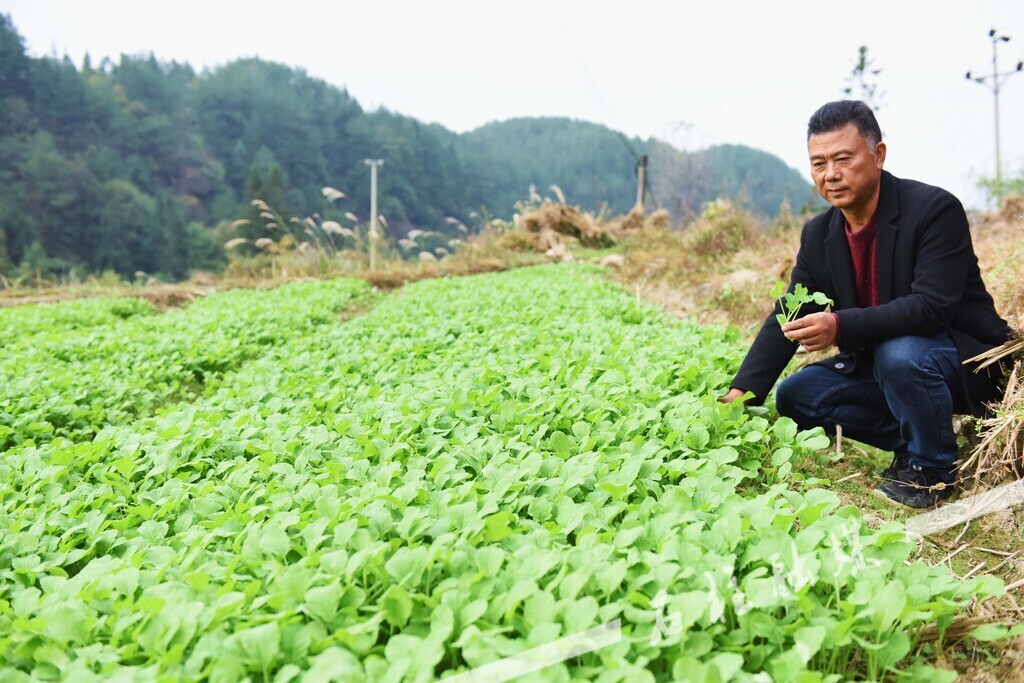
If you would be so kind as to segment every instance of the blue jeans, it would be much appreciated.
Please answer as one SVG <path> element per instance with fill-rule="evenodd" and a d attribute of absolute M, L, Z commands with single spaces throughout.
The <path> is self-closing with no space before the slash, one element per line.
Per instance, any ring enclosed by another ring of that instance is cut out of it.
<path fill-rule="evenodd" d="M 803 429 L 821 426 L 829 433 L 834 433 L 836 424 L 842 426 L 844 436 L 888 451 L 918 467 L 938 469 L 950 474 L 957 457 L 956 440 L 952 425 L 955 399 L 961 392 L 960 364 L 956 347 L 946 332 L 932 338 L 909 336 L 890 339 L 875 347 L 873 359 L 863 358 L 851 374 L 843 374 L 827 365 L 812 365 L 800 370 L 779 384 L 776 394 L 777 412 L 793 419 Z"/>

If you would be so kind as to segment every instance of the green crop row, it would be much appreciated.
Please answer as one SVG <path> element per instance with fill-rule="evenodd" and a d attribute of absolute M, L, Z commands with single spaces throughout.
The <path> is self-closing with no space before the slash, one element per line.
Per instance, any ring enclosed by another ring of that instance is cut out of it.
<path fill-rule="evenodd" d="M 288 337 L 192 401 L 127 424 L 104 425 L 91 440 L 23 444 L 0 460 L 0 677 L 4 680 L 149 681 L 433 681 L 618 619 L 621 641 L 542 670 L 523 681 L 721 681 L 952 680 L 956 674 L 931 669 L 913 653 L 922 627 L 935 624 L 941 632 L 970 601 L 1003 590 L 991 576 L 960 582 L 945 569 L 910 560 L 913 549 L 898 524 L 869 529 L 858 511 L 791 472 L 794 457 L 827 444 L 824 436 L 717 401 L 741 352 L 731 334 L 671 321 L 582 268 L 540 267 L 487 276 L 417 282 L 351 322 L 325 322 L 309 335 L 293 324 Z"/>
<path fill-rule="evenodd" d="M 0 360 L 0 451 L 27 442 L 44 442 L 58 436 L 78 441 L 92 439 L 103 426 L 126 423 L 176 401 L 196 396 L 208 383 L 278 345 L 337 321 L 337 315 L 359 297 L 367 296 L 368 288 L 362 281 L 342 280 L 327 284 L 297 283 L 266 291 L 236 290 L 207 297 L 180 311 L 155 316 L 150 304 L 138 299 L 104 300 L 92 307 L 83 301 L 0 311 L 0 322 L 12 326 Z"/>
<path fill-rule="evenodd" d="M 0 308 L 0 349 L 16 344 L 24 345 L 37 335 L 65 334 L 91 327 L 115 324 L 127 318 L 154 314 L 155 310 L 150 303 L 142 299 L 117 297 L 111 298 L 80 299 L 50 304 Z"/>

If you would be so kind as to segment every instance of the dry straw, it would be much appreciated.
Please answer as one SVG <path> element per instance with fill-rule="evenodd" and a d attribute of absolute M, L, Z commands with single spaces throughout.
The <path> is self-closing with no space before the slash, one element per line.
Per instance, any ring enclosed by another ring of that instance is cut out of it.
<path fill-rule="evenodd" d="M 997 362 L 1014 361 L 1008 377 L 1002 400 L 992 407 L 992 416 L 978 420 L 979 441 L 969 457 L 960 467 L 961 472 L 970 473 L 966 478 L 973 479 L 976 487 L 983 476 L 990 483 L 1011 475 L 1019 480 L 1024 474 L 1024 375 L 1021 356 L 1024 352 L 1024 336 L 1018 336 L 1004 344 L 967 361 L 979 363 L 977 370 L 981 370 Z"/>
<path fill-rule="evenodd" d="M 1022 373 L 1021 362 L 1016 362 L 1010 374 L 1006 391 L 1002 400 L 995 409 L 995 414 L 991 417 L 980 420 L 979 425 L 982 438 L 969 457 L 960 468 L 965 471 L 973 471 L 972 476 L 977 480 L 983 475 L 996 478 L 1012 473 L 1018 480 L 1022 475 L 1022 452 L 1024 452 L 1024 373 Z"/>

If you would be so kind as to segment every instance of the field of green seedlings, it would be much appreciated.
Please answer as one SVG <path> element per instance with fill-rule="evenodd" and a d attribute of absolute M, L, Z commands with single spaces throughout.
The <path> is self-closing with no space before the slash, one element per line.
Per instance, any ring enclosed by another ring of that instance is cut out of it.
<path fill-rule="evenodd" d="M 0 311 L 0 612 L 0 681 L 432 681 L 617 620 L 622 640 L 517 681 L 700 681 L 953 680 L 955 673 L 932 670 L 916 650 L 923 627 L 946 628 L 971 600 L 1002 592 L 1001 582 L 986 576 L 960 582 L 945 569 L 910 560 L 915 549 L 895 523 L 871 530 L 856 510 L 791 471 L 794 459 L 828 444 L 821 433 L 798 433 L 793 422 L 717 401 L 744 351 L 731 333 L 683 324 L 637 302 L 588 268 L 545 266 L 492 275 L 423 281 L 383 298 L 356 281 L 309 283 L 211 296 L 179 312 L 160 314 L 135 300 L 81 301 Z M 358 317 L 342 313 L 374 305 Z"/>

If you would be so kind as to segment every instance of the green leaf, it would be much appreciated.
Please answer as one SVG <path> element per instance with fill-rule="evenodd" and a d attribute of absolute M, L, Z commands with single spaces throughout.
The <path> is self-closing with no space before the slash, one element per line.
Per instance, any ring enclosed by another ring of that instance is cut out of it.
<path fill-rule="evenodd" d="M 626 384 L 627 380 L 625 374 L 618 370 L 614 369 L 610 369 L 603 374 L 599 379 L 599 382 L 609 384 L 613 386 L 620 386 Z"/>
<path fill-rule="evenodd" d="M 281 635 L 279 627 L 275 621 L 256 627 L 237 632 L 225 639 L 225 647 L 240 653 L 243 662 L 247 664 L 247 669 L 267 671 L 272 669 L 280 653 Z"/>
<path fill-rule="evenodd" d="M 830 442 L 829 438 L 819 426 L 811 430 L 799 432 L 796 438 L 796 445 L 802 448 L 810 450 L 820 450 L 830 447 Z"/>
<path fill-rule="evenodd" d="M 724 514 L 712 523 L 711 528 L 711 539 L 715 546 L 726 551 L 732 550 L 738 546 L 742 537 L 742 527 L 743 523 L 737 510 L 734 509 Z"/>
<path fill-rule="evenodd" d="M 396 550 L 385 566 L 389 574 L 397 581 L 402 583 L 409 582 L 415 583 L 426 569 L 429 549 L 425 546 L 403 547 Z"/>
<path fill-rule="evenodd" d="M 392 584 L 381 598 L 380 603 L 385 619 L 390 625 L 400 628 L 405 626 L 412 614 L 413 603 L 407 591 L 399 584 Z"/>
<path fill-rule="evenodd" d="M 488 606 L 487 600 L 478 599 L 468 603 L 459 610 L 459 625 L 462 630 L 473 624 L 486 613 Z"/>
<path fill-rule="evenodd" d="M 515 520 L 515 516 L 511 513 L 507 511 L 501 511 L 485 518 L 484 525 L 484 540 L 489 543 L 497 542 L 513 534 L 514 531 L 511 525 Z"/>
<path fill-rule="evenodd" d="M 452 609 L 448 605 L 442 604 L 433 609 L 431 613 L 430 622 L 431 623 L 429 637 L 430 639 L 439 643 L 444 643 L 452 635 L 455 625 L 455 617 Z"/>
<path fill-rule="evenodd" d="M 330 622 L 337 616 L 339 603 L 344 590 L 338 581 L 327 585 L 310 588 L 305 594 L 304 602 L 308 613 L 324 622 Z"/>
<path fill-rule="evenodd" d="M 573 601 L 565 611 L 563 617 L 563 621 L 565 625 L 567 634 L 571 634 L 583 632 L 594 625 L 598 612 L 598 602 L 592 597 L 588 596 L 583 598 Z"/>
<path fill-rule="evenodd" d="M 712 668 L 717 674 L 717 680 L 722 682 L 733 680 L 736 675 L 740 672 L 744 664 L 744 657 L 738 653 L 728 652 L 724 652 L 715 655 L 708 660 L 706 665 L 709 670 L 709 675 Z"/>
<path fill-rule="evenodd" d="M 303 680 L 344 683 L 350 681 L 358 681 L 363 680 L 363 669 L 355 655 L 341 647 L 332 646 L 326 649 L 311 659 L 309 668 Z"/>
<path fill-rule="evenodd" d="M 259 539 L 259 548 L 265 553 L 282 559 L 290 551 L 290 541 L 287 532 L 279 526 L 270 524 L 263 527 L 260 532 Z"/>
<path fill-rule="evenodd" d="M 896 631 L 896 632 L 888 634 L 884 641 L 883 646 L 878 652 L 878 660 L 879 666 L 885 669 L 890 669 L 907 657 L 911 650 L 912 644 L 909 636 L 904 631 Z"/>
<path fill-rule="evenodd" d="M 781 448 L 776 450 L 772 454 L 771 461 L 772 467 L 780 467 L 781 465 L 789 463 L 792 459 L 793 453 L 792 449 L 788 448 Z"/>
<path fill-rule="evenodd" d="M 823 293 L 819 292 L 815 292 L 812 296 L 812 301 L 815 303 L 823 306 L 828 305 L 832 305 L 835 303 Z"/>
<path fill-rule="evenodd" d="M 444 655 L 443 645 L 437 641 L 406 634 L 396 634 L 390 638 L 385 646 L 385 658 L 393 664 L 400 663 L 408 663 L 404 671 L 415 672 L 429 672 L 432 676 L 435 666 L 440 662 Z M 413 676 L 413 680 L 419 680 L 419 677 Z"/>
<path fill-rule="evenodd" d="M 683 440 L 685 445 L 695 451 L 702 451 L 710 444 L 710 435 L 706 426 L 700 423 L 692 423 L 688 428 Z"/>
<path fill-rule="evenodd" d="M 795 440 L 797 433 L 797 425 L 793 420 L 787 417 L 779 417 L 773 425 L 771 430 L 778 441 L 782 444 L 787 444 L 791 443 Z"/>
<path fill-rule="evenodd" d="M 874 609 L 873 621 L 879 632 L 887 629 L 900 618 L 907 603 L 906 590 L 901 582 L 894 580 L 890 580 L 880 590 L 876 591 L 869 604 Z"/>
<path fill-rule="evenodd" d="M 809 663 L 814 656 L 818 653 L 826 636 L 826 629 L 820 626 L 809 626 L 798 629 L 794 634 L 794 648 L 805 664 Z"/>
<path fill-rule="evenodd" d="M 1003 639 L 1008 637 L 1010 629 L 1006 626 L 1001 624 L 989 623 L 991 624 L 983 624 L 973 629 L 970 634 L 970 637 L 983 642 L 991 642 Z"/>

